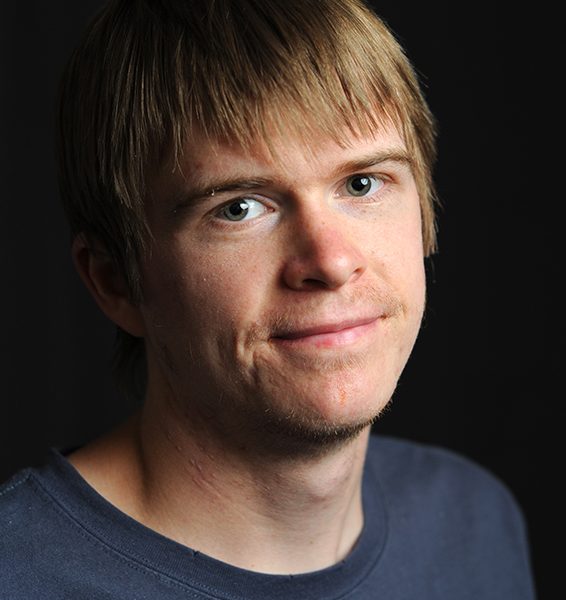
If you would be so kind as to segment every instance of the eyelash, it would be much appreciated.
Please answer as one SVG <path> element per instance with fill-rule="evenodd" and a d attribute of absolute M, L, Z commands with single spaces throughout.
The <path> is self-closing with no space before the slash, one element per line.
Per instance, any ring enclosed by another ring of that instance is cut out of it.
<path fill-rule="evenodd" d="M 216 226 L 227 228 L 233 228 L 235 224 L 242 227 L 253 223 L 258 217 L 248 220 L 237 221 L 222 217 L 222 213 L 229 207 L 239 201 L 243 202 L 249 200 L 263 204 L 266 213 L 274 211 L 265 198 L 252 195 L 243 195 L 232 198 L 226 202 L 215 208 L 211 215 Z M 375 202 L 375 196 L 384 197 L 390 190 L 391 178 L 381 173 L 366 173 L 362 172 L 348 176 L 340 185 L 338 189 L 341 190 L 346 189 L 347 183 L 356 178 L 370 178 L 382 184 L 376 191 L 368 195 L 358 196 L 351 194 L 341 194 L 337 191 L 335 195 L 336 197 L 348 196 L 355 199 L 360 204 Z"/>
<path fill-rule="evenodd" d="M 362 202 L 367 199 L 373 200 L 377 195 L 382 196 L 390 188 L 387 184 L 391 182 L 390 178 L 382 174 L 368 173 L 355 173 L 344 180 L 339 189 L 345 189 L 348 183 L 357 178 L 359 179 L 370 178 L 381 184 L 379 188 L 371 194 L 366 194 L 361 196 L 357 196 L 354 194 L 348 193 L 344 195 L 357 199 Z"/>

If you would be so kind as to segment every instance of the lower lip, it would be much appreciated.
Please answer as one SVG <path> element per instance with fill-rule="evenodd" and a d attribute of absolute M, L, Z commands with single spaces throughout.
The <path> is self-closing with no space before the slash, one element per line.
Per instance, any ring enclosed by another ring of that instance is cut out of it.
<path fill-rule="evenodd" d="M 273 341 L 288 347 L 311 346 L 318 348 L 338 348 L 352 345 L 375 329 L 379 319 L 375 319 L 374 321 L 332 332 L 309 335 L 293 338 L 272 338 Z"/>

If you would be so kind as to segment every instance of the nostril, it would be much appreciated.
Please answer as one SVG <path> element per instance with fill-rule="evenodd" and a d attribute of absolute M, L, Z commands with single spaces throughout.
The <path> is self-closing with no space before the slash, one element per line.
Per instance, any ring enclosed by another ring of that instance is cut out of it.
<path fill-rule="evenodd" d="M 327 289 L 331 287 L 328 282 L 317 279 L 312 278 L 308 278 L 303 281 L 303 287 L 314 290 L 319 289 Z"/>
<path fill-rule="evenodd" d="M 334 290 L 357 279 L 365 271 L 367 264 L 367 258 L 357 242 L 356 232 L 346 232 L 330 227 L 325 223 L 314 226 L 312 221 L 301 229 L 294 229 L 288 248 L 292 253 L 286 257 L 282 274 L 285 285 L 292 289 L 303 290 Z M 296 234 L 300 231 L 301 235 Z"/>

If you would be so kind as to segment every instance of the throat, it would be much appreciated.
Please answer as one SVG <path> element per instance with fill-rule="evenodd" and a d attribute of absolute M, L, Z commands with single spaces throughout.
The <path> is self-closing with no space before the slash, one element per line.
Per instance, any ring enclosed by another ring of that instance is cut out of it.
<path fill-rule="evenodd" d="M 208 440 L 191 436 L 179 421 L 164 423 L 143 417 L 131 420 L 113 433 L 71 455 L 69 459 L 91 486 L 111 504 L 144 526 L 192 549 L 239 568 L 270 574 L 295 574 L 319 570 L 335 564 L 347 556 L 357 541 L 363 526 L 361 482 L 368 432 L 363 432 L 342 447 L 341 452 L 327 452 L 303 461 L 298 455 L 284 462 L 267 455 L 251 460 L 247 453 L 234 454 Z"/>
<path fill-rule="evenodd" d="M 337 563 L 348 555 L 359 537 L 363 524 L 361 493 L 362 472 L 369 431 L 362 432 L 339 452 L 327 453 L 303 461 L 297 456 L 284 462 L 268 455 L 251 459 L 246 452 L 235 454 L 204 440 L 185 435 L 186 431 L 168 428 L 167 435 L 142 435 L 145 467 L 150 485 L 146 486 L 144 504 L 145 525 L 176 541 L 202 553 L 240 568 L 271 574 L 300 573 L 322 569 Z"/>

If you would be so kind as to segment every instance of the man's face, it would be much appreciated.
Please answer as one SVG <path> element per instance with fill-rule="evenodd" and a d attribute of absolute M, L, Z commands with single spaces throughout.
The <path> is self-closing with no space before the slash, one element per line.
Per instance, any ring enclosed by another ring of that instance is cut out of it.
<path fill-rule="evenodd" d="M 374 137 L 348 137 L 345 148 L 326 138 L 312 139 L 308 148 L 297 139 L 276 139 L 273 154 L 260 142 L 252 149 L 195 139 L 187 146 L 179 168 L 164 168 L 153 183 L 148 216 L 154 239 L 151 256 L 142 266 L 144 301 L 141 307 L 145 328 L 151 393 L 171 397 L 192 418 L 211 423 L 227 439 L 237 431 L 278 432 L 283 436 L 311 438 L 346 435 L 369 423 L 389 401 L 416 339 L 422 316 L 425 292 L 419 199 L 405 146 L 394 130 L 377 132 Z"/>

